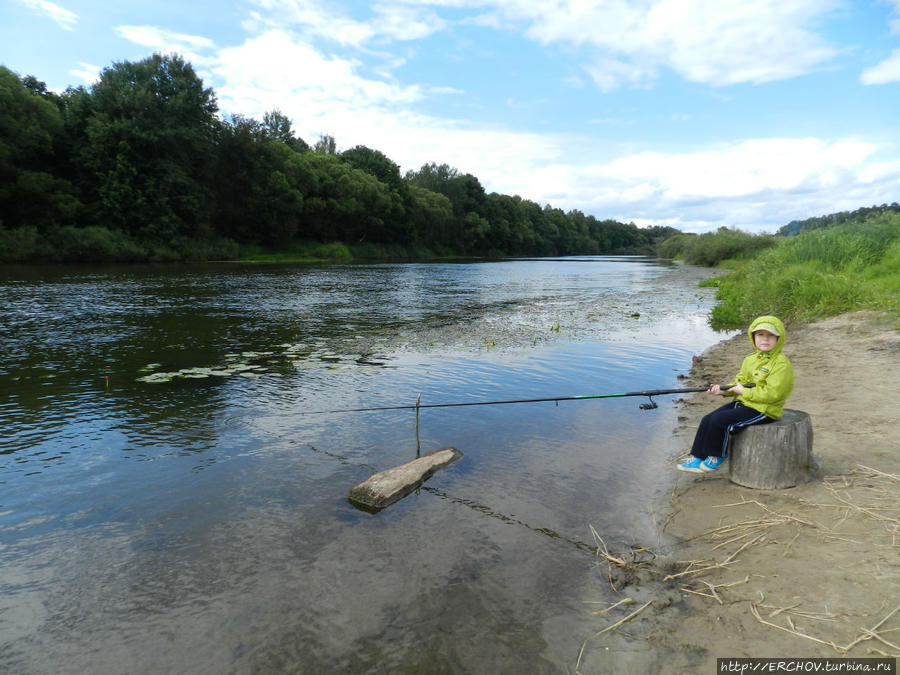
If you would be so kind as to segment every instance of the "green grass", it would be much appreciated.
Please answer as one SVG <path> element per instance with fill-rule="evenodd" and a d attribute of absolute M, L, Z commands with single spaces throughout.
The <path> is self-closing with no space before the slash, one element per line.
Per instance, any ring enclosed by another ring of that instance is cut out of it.
<path fill-rule="evenodd" d="M 893 312 L 900 316 L 900 214 L 883 213 L 861 221 L 809 232 L 782 239 L 748 259 L 730 260 L 726 264 L 733 268 L 733 272 L 706 281 L 705 285 L 717 287 L 718 305 L 713 309 L 711 317 L 714 329 L 742 328 L 757 315 L 774 314 L 786 321 L 805 321 L 861 309 L 875 309 Z"/>

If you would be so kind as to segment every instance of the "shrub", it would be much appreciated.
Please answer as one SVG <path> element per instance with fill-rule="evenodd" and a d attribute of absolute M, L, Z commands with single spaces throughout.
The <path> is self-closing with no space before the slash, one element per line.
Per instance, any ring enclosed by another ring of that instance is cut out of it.
<path fill-rule="evenodd" d="M 37 255 L 39 237 L 37 228 L 32 226 L 25 226 L 7 230 L 0 227 L 0 262 L 24 262 L 33 258 Z"/>

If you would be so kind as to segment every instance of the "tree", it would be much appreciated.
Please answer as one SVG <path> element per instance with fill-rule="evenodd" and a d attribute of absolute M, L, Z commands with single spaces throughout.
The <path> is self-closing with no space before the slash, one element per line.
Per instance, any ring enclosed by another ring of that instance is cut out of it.
<path fill-rule="evenodd" d="M 383 243 L 393 243 L 391 227 L 386 226 L 392 207 L 391 193 L 387 186 L 368 173 L 353 168 L 331 154 L 317 152 L 302 156 L 310 162 L 311 168 L 317 179 L 317 190 L 305 200 L 304 214 L 308 218 L 312 234 L 323 241 L 339 239 L 356 243 L 364 241 Z"/>
<path fill-rule="evenodd" d="M 406 180 L 416 186 L 444 194 L 448 184 L 459 175 L 457 170 L 446 164 L 437 165 L 436 163 L 430 163 L 422 166 L 419 171 L 408 171 L 405 176 Z"/>
<path fill-rule="evenodd" d="M 263 122 L 261 126 L 262 131 L 267 138 L 280 141 L 284 143 L 294 150 L 299 152 L 308 151 L 309 147 L 307 143 L 293 134 L 291 120 L 285 116 L 277 109 L 273 110 L 264 114 Z"/>
<path fill-rule="evenodd" d="M 103 70 L 99 83 L 92 86 L 86 130 L 86 142 L 81 149 L 81 157 L 93 180 L 99 202 L 96 215 L 100 224 L 112 225 L 147 239 L 166 242 L 177 236 L 193 236 L 199 233 L 208 214 L 208 185 L 203 179 L 211 161 L 217 121 L 217 103 L 211 89 L 204 88 L 202 81 L 181 57 L 154 55 L 137 63 L 121 62 Z"/>
<path fill-rule="evenodd" d="M 414 232 L 414 239 L 422 241 L 428 245 L 441 247 L 449 245 L 449 235 L 453 222 L 453 214 L 452 205 L 446 196 L 414 185 L 409 185 L 410 205 L 408 211 L 409 222 Z"/>
<path fill-rule="evenodd" d="M 400 173 L 399 166 L 378 150 L 374 150 L 362 145 L 343 151 L 340 155 L 341 159 L 354 168 L 367 172 L 394 190 L 400 190 L 403 183 Z"/>
<path fill-rule="evenodd" d="M 9 229 L 31 225 L 42 231 L 74 222 L 80 207 L 72 184 L 61 175 L 58 151 L 62 137 L 63 121 L 54 95 L 47 92 L 45 85 L 31 76 L 22 79 L 5 67 L 0 66 L 0 224 Z"/>
<path fill-rule="evenodd" d="M 315 143 L 314 150 L 317 153 L 329 155 L 337 155 L 337 150 L 335 138 L 329 135 L 322 135 L 319 140 Z"/>

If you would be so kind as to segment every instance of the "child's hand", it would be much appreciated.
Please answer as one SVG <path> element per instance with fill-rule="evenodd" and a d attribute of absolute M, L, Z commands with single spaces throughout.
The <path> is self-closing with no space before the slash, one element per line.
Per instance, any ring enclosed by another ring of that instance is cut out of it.
<path fill-rule="evenodd" d="M 728 395 L 732 394 L 740 396 L 744 392 L 744 387 L 740 384 L 736 384 L 730 387 L 724 388 L 717 384 L 712 384 L 707 391 L 713 395 Z"/>

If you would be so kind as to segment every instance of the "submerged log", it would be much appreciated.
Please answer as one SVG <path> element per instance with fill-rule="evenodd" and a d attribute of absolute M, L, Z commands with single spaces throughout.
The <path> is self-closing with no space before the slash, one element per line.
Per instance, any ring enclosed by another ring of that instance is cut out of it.
<path fill-rule="evenodd" d="M 377 473 L 350 490 L 348 498 L 354 505 L 365 510 L 376 512 L 401 499 L 412 492 L 437 471 L 463 456 L 457 448 L 447 447 L 424 454 L 418 458 L 400 466 Z"/>
<path fill-rule="evenodd" d="M 813 433 L 810 416 L 806 412 L 787 409 L 781 419 L 768 424 L 750 426 L 732 436 L 729 454 L 729 479 L 740 486 L 761 489 L 776 489 L 793 487 L 801 483 L 822 478 L 822 469 L 817 459 L 812 455 Z"/>

